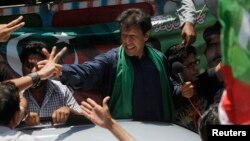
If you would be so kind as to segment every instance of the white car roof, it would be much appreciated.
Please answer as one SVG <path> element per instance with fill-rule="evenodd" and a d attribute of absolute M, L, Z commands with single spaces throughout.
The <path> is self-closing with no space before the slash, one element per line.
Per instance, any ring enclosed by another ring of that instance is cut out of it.
<path fill-rule="evenodd" d="M 196 133 L 192 131 L 182 127 L 175 124 L 170 124 L 159 122 L 143 122 L 127 120 L 119 120 L 119 122 L 123 128 L 129 132 L 133 137 L 139 141 L 167 141 L 165 140 L 172 141 L 201 141 L 200 136 Z M 118 141 L 112 134 L 112 133 L 105 129 L 100 127 L 93 124 L 84 124 L 86 125 L 81 125 L 65 127 L 55 128 L 47 128 L 35 130 L 25 130 L 23 131 L 34 136 L 41 141 L 80 141 L 78 140 L 85 141 Z"/>

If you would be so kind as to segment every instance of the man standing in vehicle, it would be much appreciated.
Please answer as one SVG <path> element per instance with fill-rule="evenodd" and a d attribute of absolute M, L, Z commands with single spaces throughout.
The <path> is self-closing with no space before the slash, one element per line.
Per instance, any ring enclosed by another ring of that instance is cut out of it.
<path fill-rule="evenodd" d="M 121 37 L 122 45 L 119 47 L 98 56 L 92 61 L 86 62 L 82 64 L 66 64 L 62 65 L 62 75 L 59 77 L 61 82 L 75 89 L 81 88 L 88 89 L 98 86 L 101 89 L 102 97 L 109 96 L 111 97 L 109 105 L 113 117 L 122 119 L 127 118 L 131 118 L 135 120 L 150 121 L 161 121 L 172 122 L 173 116 L 173 108 L 168 79 L 164 58 L 162 53 L 146 45 L 145 43 L 148 39 L 150 35 L 150 29 L 152 28 L 150 16 L 145 14 L 139 9 L 128 9 L 121 13 L 117 20 L 119 22 L 121 33 Z"/>

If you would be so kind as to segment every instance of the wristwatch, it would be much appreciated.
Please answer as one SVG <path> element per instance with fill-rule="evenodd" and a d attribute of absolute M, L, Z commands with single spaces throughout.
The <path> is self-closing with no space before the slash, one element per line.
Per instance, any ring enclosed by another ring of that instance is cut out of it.
<path fill-rule="evenodd" d="M 32 88 L 35 88 L 39 86 L 41 81 L 39 74 L 36 72 L 34 72 L 28 75 L 29 76 L 32 78 L 33 83 Z"/>

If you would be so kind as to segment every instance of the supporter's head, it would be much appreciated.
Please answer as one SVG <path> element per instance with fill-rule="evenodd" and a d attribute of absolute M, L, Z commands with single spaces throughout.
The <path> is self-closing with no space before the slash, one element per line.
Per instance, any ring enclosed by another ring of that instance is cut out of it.
<path fill-rule="evenodd" d="M 152 27 L 150 15 L 148 15 L 139 9 L 132 8 L 132 9 L 125 10 L 125 11 L 121 13 L 117 20 L 119 22 L 121 33 L 121 40 L 125 51 L 128 56 L 136 56 L 140 58 L 144 53 L 144 49 L 145 43 L 148 39 L 150 35 L 150 30 Z"/>
<path fill-rule="evenodd" d="M 42 60 L 46 59 L 46 57 L 42 52 L 42 48 L 47 48 L 47 45 L 45 43 L 37 41 L 32 41 L 30 42 L 29 42 L 23 46 L 20 56 L 20 59 L 23 65 L 23 71 L 24 75 L 31 73 L 36 66 L 37 62 L 41 61 Z"/>
<path fill-rule="evenodd" d="M 219 125 L 220 123 L 218 115 L 218 103 L 216 103 L 211 105 L 210 105 L 209 109 L 203 113 L 200 120 L 199 125 L 198 131 L 202 140 L 203 141 L 208 141 L 208 125 Z"/>
<path fill-rule="evenodd" d="M 217 21 L 215 24 L 205 29 L 204 34 L 203 32 L 203 37 L 206 43 L 206 46 L 204 54 L 205 54 L 209 67 L 214 67 L 221 62 L 221 55 L 220 38 L 221 26 L 219 22 Z"/>
<path fill-rule="evenodd" d="M 35 41 L 31 41 L 24 45 L 20 55 L 20 59 L 22 63 L 22 68 L 24 76 L 25 75 L 30 74 L 32 72 L 37 71 L 37 63 L 42 60 L 46 59 L 46 57 L 42 52 L 42 48 L 47 48 L 47 45 L 43 42 Z M 41 85 L 42 84 L 45 84 L 43 83 L 47 81 L 42 81 Z"/>
<path fill-rule="evenodd" d="M 172 70 L 172 64 L 175 62 L 180 62 L 183 66 L 183 71 L 182 73 L 185 81 L 189 81 L 194 82 L 197 78 L 198 73 L 199 75 L 198 69 L 198 65 L 200 61 L 196 58 L 196 51 L 194 47 L 192 46 L 191 45 L 186 47 L 181 44 L 179 44 L 177 45 L 171 46 L 166 52 L 165 54 L 168 60 L 168 68 L 171 76 L 174 80 L 179 81 L 177 76 Z"/>
<path fill-rule="evenodd" d="M 0 121 L 0 125 L 5 126 L 7 126 L 13 128 L 18 124 L 19 124 L 19 113 L 20 109 L 19 104 L 20 99 L 19 98 L 19 93 L 18 89 L 13 83 L 9 82 L 5 83 L 1 83 L 0 86 Z"/>

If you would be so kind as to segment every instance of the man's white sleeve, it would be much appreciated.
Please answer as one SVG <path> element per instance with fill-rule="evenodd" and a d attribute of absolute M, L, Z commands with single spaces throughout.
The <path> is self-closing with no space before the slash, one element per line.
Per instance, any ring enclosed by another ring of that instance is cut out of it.
<path fill-rule="evenodd" d="M 177 0 L 178 2 L 178 6 L 177 11 L 180 21 L 182 27 L 185 22 L 190 22 L 194 24 L 195 22 L 195 6 L 193 0 Z"/>

